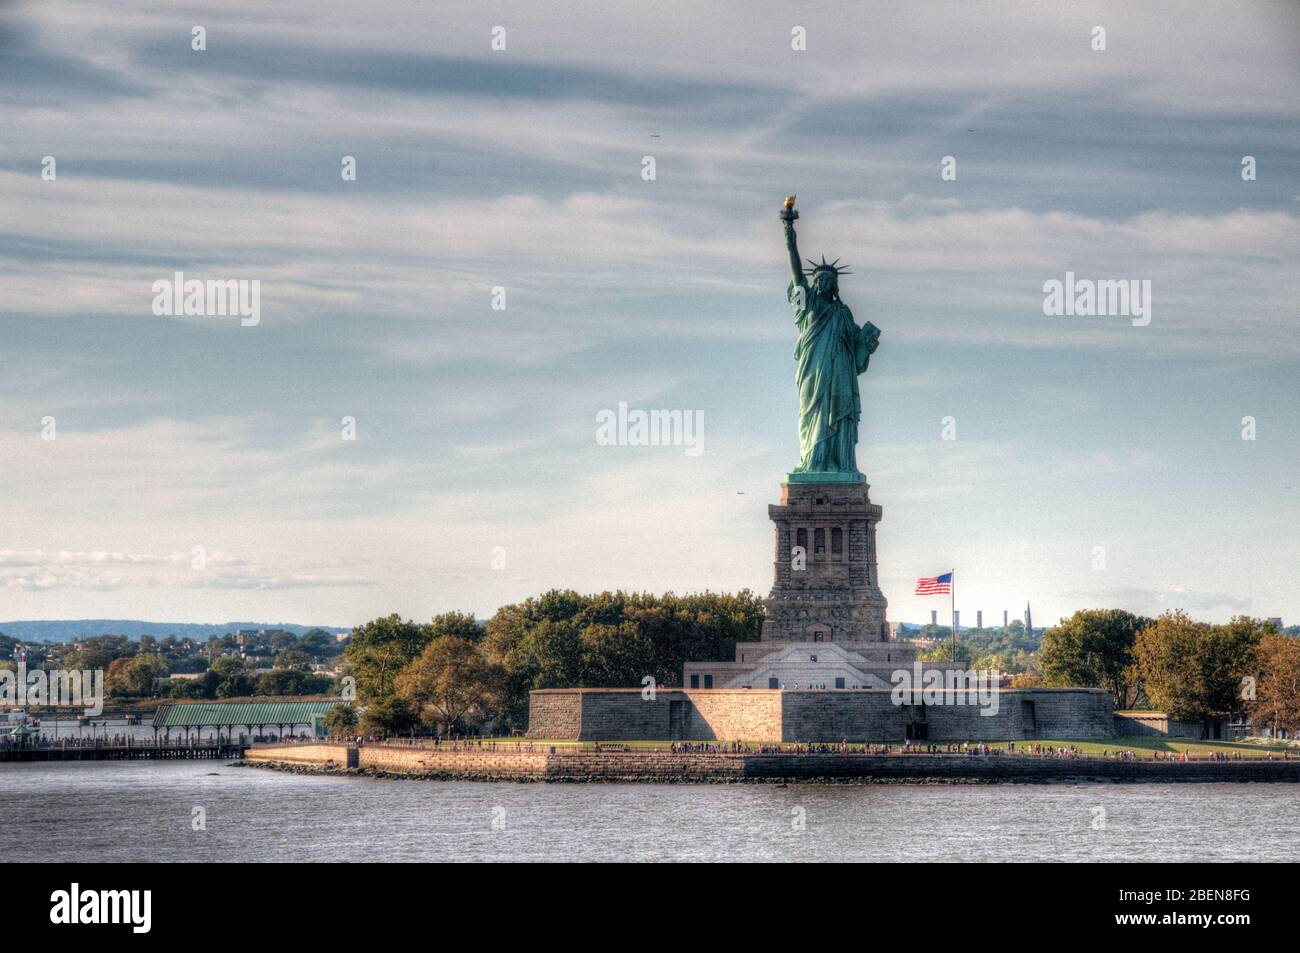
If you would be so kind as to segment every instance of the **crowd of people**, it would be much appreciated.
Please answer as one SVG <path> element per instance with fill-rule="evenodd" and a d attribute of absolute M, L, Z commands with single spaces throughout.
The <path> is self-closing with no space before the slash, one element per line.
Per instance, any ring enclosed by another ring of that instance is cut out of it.
<path fill-rule="evenodd" d="M 901 743 L 854 744 L 844 741 L 837 743 L 799 743 L 750 745 L 742 742 L 673 742 L 667 749 L 673 753 L 793 754 L 798 755 L 824 754 L 915 755 L 957 755 L 979 757 L 1018 756 L 1071 760 L 1093 758 L 1133 762 L 1143 760 L 1188 762 L 1194 760 L 1211 760 L 1217 762 L 1245 761 L 1247 756 L 1240 751 L 1195 755 L 1185 751 L 1165 751 L 1141 752 L 1129 749 L 1104 749 L 1100 752 L 1087 752 L 1076 744 L 1062 745 L 1022 742 L 1006 742 L 1005 747 L 982 742 L 919 742 L 907 740 Z M 1274 760 L 1273 752 L 1267 752 L 1262 759 Z M 1280 759 L 1289 760 L 1288 753 L 1283 752 Z"/>
<path fill-rule="evenodd" d="M 542 750 L 543 745 L 531 741 L 474 737 L 444 737 L 440 736 L 422 737 L 376 736 L 355 735 L 336 739 L 362 747 L 367 744 L 394 745 L 409 747 L 427 748 L 440 751 L 468 751 L 472 750 L 520 752 L 529 753 Z"/>

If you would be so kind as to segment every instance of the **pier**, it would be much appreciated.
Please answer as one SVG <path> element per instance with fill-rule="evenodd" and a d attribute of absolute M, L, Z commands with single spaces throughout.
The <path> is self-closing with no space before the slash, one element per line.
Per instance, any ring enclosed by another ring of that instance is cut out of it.
<path fill-rule="evenodd" d="M 130 739 L 124 743 L 115 742 L 78 743 L 74 741 L 46 741 L 21 745 L 0 745 L 0 762 L 163 760 L 239 760 L 250 745 L 240 742 L 222 741 L 186 743 L 155 742 L 147 739 Z"/>

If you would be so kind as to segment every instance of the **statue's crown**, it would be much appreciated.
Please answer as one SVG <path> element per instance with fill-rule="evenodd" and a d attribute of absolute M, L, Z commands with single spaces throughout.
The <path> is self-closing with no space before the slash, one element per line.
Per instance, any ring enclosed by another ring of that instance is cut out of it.
<path fill-rule="evenodd" d="M 839 261 L 838 257 L 834 262 L 827 263 L 823 255 L 820 263 L 815 262 L 810 259 L 806 259 L 812 267 L 804 269 L 805 274 L 814 274 L 818 272 L 827 271 L 833 272 L 837 275 L 848 274 L 853 274 L 845 269 L 838 266 Z"/>

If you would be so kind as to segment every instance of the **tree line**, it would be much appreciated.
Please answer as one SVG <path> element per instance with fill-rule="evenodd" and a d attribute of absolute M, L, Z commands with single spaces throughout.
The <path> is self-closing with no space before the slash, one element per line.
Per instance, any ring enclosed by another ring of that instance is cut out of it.
<path fill-rule="evenodd" d="M 1118 709 L 1149 708 L 1164 711 L 1177 720 L 1207 723 L 1243 712 L 1252 718 L 1257 732 L 1266 725 L 1294 736 L 1300 725 L 1300 639 L 1280 634 L 1271 622 L 1239 615 L 1223 625 L 1197 622 L 1181 611 L 1169 611 L 1153 620 L 1119 610 L 1082 610 L 1045 632 L 1039 658 L 1042 683 L 1050 687 L 1098 687 L 1110 692 Z"/>
<path fill-rule="evenodd" d="M 343 651 L 333 636 L 321 630 L 310 630 L 301 636 L 275 629 L 237 642 L 235 635 L 211 636 L 205 643 L 144 635 L 137 641 L 123 635 L 102 635 L 82 639 L 73 646 L 24 645 L 29 669 L 103 670 L 107 696 L 120 700 L 156 698 L 162 695 L 179 699 L 222 699 L 249 696 L 295 696 L 336 693 L 340 687 L 332 675 L 312 672 L 313 664 L 327 661 Z M 15 655 L 21 642 L 0 634 L 0 668 L 16 669 Z M 175 675 L 197 675 L 192 678 L 165 679 Z M 258 671 L 259 666 L 270 666 L 270 671 Z"/>
<path fill-rule="evenodd" d="M 450 611 L 422 624 L 392 614 L 354 628 L 346 648 L 344 674 L 355 678 L 356 700 L 363 708 L 358 725 L 364 734 L 497 732 L 503 734 L 526 729 L 530 690 L 563 687 L 641 687 L 647 675 L 659 685 L 678 685 L 684 662 L 732 657 L 736 643 L 758 640 L 763 616 L 762 601 L 748 589 L 736 594 L 655 595 L 620 591 L 586 595 L 570 590 L 556 590 L 502 607 L 483 623 L 470 614 Z M 355 712 L 341 707 L 334 717 L 334 728 L 347 731 L 357 724 Z"/>
<path fill-rule="evenodd" d="M 448 612 L 424 624 L 390 614 L 353 629 L 340 673 L 354 677 L 359 712 L 350 706 L 335 710 L 334 728 L 368 734 L 513 732 L 527 728 L 530 690 L 569 687 L 642 687 L 648 675 L 660 686 L 678 685 L 685 661 L 731 659 L 737 643 L 758 640 L 763 616 L 762 601 L 748 590 L 733 595 L 708 593 L 686 596 L 617 592 L 583 595 L 571 590 L 555 590 L 502 608 L 484 622 L 467 613 Z M 979 641 L 959 640 L 957 657 L 1005 670 L 1024 667 L 1013 686 L 1098 687 L 1112 693 L 1117 708 L 1161 709 L 1177 720 L 1206 722 L 1246 711 L 1257 723 L 1294 733 L 1300 729 L 1300 639 L 1279 635 L 1270 623 L 1242 616 L 1220 625 L 1194 621 L 1183 612 L 1170 612 L 1152 620 L 1120 610 L 1082 610 L 1038 636 L 1013 627 L 983 632 Z M 937 643 L 930 654 L 936 658 L 952 651 L 948 643 Z"/>

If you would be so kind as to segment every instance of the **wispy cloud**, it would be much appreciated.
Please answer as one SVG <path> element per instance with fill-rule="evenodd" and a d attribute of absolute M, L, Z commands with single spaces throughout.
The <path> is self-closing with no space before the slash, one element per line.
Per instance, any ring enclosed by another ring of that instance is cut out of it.
<path fill-rule="evenodd" d="M 939 561 L 963 566 L 963 594 L 995 603 L 1046 599 L 1045 613 L 1107 598 L 1154 605 L 1167 578 L 1219 615 L 1249 604 L 1300 613 L 1288 591 L 1295 552 L 1269 534 L 1295 522 L 1300 277 L 1299 14 L 1286 4 L 1250 3 L 1186 18 L 1176 3 L 1102 3 L 1079 9 L 1025 2 L 839 5 L 795 11 L 778 3 L 608 5 L 568 2 L 425 11 L 396 0 L 286 8 L 246 0 L 108 5 L 51 0 L 0 12 L 0 322 L 0 449 L 7 489 L 0 577 L 11 616 L 279 617 L 348 624 L 380 612 L 492 607 L 544 587 L 766 588 L 772 555 L 765 510 L 797 447 L 784 252 L 774 210 L 783 194 L 799 193 L 801 249 L 852 262 L 844 300 L 884 334 L 864 383 L 861 461 L 885 510 L 880 565 L 894 614 L 916 616 L 907 577 Z M 621 401 L 703 412 L 707 447 L 701 457 L 594 443 L 594 414 Z M 1042 284 L 1065 275 L 1152 281 L 1153 322 L 1044 316 Z M 259 279 L 263 320 L 154 316 L 152 284 L 180 270 L 188 277 Z M 1113 555 L 1107 586 L 1096 586 L 1087 556 L 1099 544 Z M 938 421 L 954 415 L 961 439 L 941 441 Z M 508 50 L 492 52 L 489 29 L 505 25 Z M 1239 439 L 1245 415 L 1259 421 L 1259 441 Z M 207 51 L 190 49 L 192 26 L 206 27 Z M 209 554 L 204 574 L 188 568 L 194 546 Z M 957 180 L 939 178 L 942 157 L 956 158 Z M 1107 50 L 1091 50 L 1093 26 L 1106 27 Z M 807 51 L 790 49 L 793 27 L 807 30 Z M 1255 182 L 1239 175 L 1244 155 L 1259 163 Z M 347 155 L 358 160 L 355 182 L 339 175 Z M 57 159 L 57 179 L 40 177 L 44 156 Z"/>

